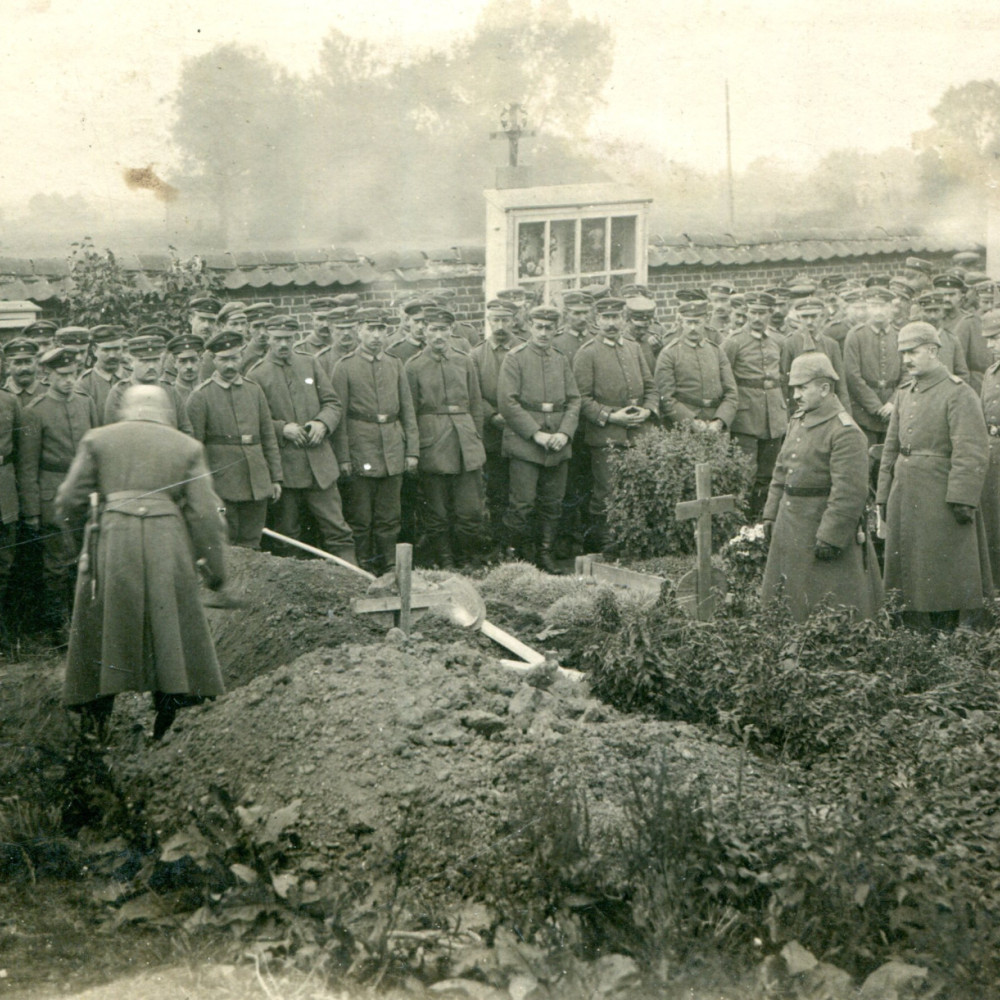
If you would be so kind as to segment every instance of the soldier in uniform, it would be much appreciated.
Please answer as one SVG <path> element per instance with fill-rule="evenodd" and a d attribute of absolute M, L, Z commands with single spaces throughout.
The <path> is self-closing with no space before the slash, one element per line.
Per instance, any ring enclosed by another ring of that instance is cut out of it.
<path fill-rule="evenodd" d="M 495 298 L 511 303 L 515 309 L 515 313 L 513 321 L 513 333 L 521 339 L 527 339 L 529 323 L 528 312 L 530 307 L 529 294 L 524 288 L 516 287 L 497 291 Z"/>
<path fill-rule="evenodd" d="M 246 374 L 250 367 L 263 358 L 268 353 L 268 338 L 266 320 L 276 312 L 273 304 L 269 302 L 261 302 L 247 305 L 244 310 L 247 320 L 247 341 L 244 346 L 241 362 L 241 374 Z"/>
<path fill-rule="evenodd" d="M 868 303 L 869 309 L 867 322 L 857 325 L 848 333 L 844 346 L 844 370 L 854 419 L 865 432 L 870 446 L 883 443 L 895 403 L 895 393 L 901 377 L 901 366 L 898 351 L 897 330 L 890 322 L 893 307 L 880 296 L 873 296 Z"/>
<path fill-rule="evenodd" d="M 435 308 L 429 299 L 422 297 L 415 297 L 405 302 L 402 307 L 402 327 L 401 336 L 393 340 L 385 352 L 391 356 L 399 358 L 404 363 L 422 351 L 426 345 L 425 310 Z"/>
<path fill-rule="evenodd" d="M 655 303 L 650 299 L 642 297 L 634 297 L 626 300 L 625 321 L 623 332 L 625 338 L 639 345 L 648 367 L 653 370 L 658 352 L 662 346 L 659 339 L 652 336 L 651 330 L 655 313 Z"/>
<path fill-rule="evenodd" d="M 78 446 L 86 432 L 99 424 L 95 403 L 86 393 L 73 389 L 77 374 L 77 354 L 72 348 L 53 347 L 39 360 L 49 377 L 48 390 L 32 401 L 24 411 L 24 431 L 18 457 L 17 474 L 24 520 L 30 530 L 42 530 L 43 581 L 45 592 L 44 620 L 47 627 L 58 634 L 65 627 L 70 607 L 74 567 L 82 535 L 57 514 L 55 503 L 56 491 L 69 470 Z"/>
<path fill-rule="evenodd" d="M 80 376 L 75 387 L 93 398 L 99 415 L 103 415 L 108 396 L 112 388 L 118 382 L 124 347 L 125 330 L 122 326 L 102 325 L 92 328 L 91 339 L 94 358 L 94 365 Z"/>
<path fill-rule="evenodd" d="M 56 330 L 54 337 L 54 346 L 65 347 L 71 351 L 77 365 L 78 373 L 84 370 L 87 366 L 87 358 L 90 341 L 90 329 L 80 326 L 66 326 Z"/>
<path fill-rule="evenodd" d="M 55 333 L 58 328 L 58 324 L 50 320 L 38 320 L 25 327 L 21 332 L 20 336 L 31 340 L 38 346 L 38 356 L 48 352 L 55 344 Z"/>
<path fill-rule="evenodd" d="M 342 472 L 347 476 L 345 513 L 353 531 L 358 564 L 379 575 L 393 567 L 401 519 L 400 494 L 404 471 L 416 473 L 419 456 L 419 438 L 411 393 L 401 360 L 386 354 L 383 349 L 387 320 L 379 308 L 370 307 L 357 311 L 359 348 L 335 365 L 332 383 L 345 413 L 334 434 L 334 448 Z"/>
<path fill-rule="evenodd" d="M 457 317 L 451 332 L 452 342 L 451 346 L 465 353 L 471 353 L 471 349 L 483 342 L 483 333 L 477 326 L 471 323 L 458 321 Z M 457 316 L 456 301 L 458 296 L 455 288 L 438 288 L 431 295 L 437 306 Z"/>
<path fill-rule="evenodd" d="M 172 361 L 176 371 L 176 377 L 171 387 L 174 397 L 178 402 L 178 418 L 186 419 L 186 402 L 191 393 L 200 384 L 199 374 L 200 360 L 205 347 L 203 339 L 191 333 L 184 333 L 170 339 L 166 345 L 166 350 Z"/>
<path fill-rule="evenodd" d="M 991 591 L 990 565 L 978 510 L 989 460 L 988 434 L 980 401 L 975 392 L 956 375 L 951 375 L 938 359 L 940 334 L 930 323 L 914 322 L 899 331 L 898 347 L 906 381 L 898 388 L 880 465 L 877 500 L 885 527 L 885 586 L 887 593 L 896 591 L 901 599 L 903 624 L 919 629 L 954 628 L 963 612 L 975 618 Z"/>
<path fill-rule="evenodd" d="M 531 559 L 535 530 L 538 536 L 537 558 L 539 567 L 551 574 L 559 571 L 554 561 L 553 546 L 565 490 L 573 437 L 580 415 L 580 397 L 569 360 L 552 346 L 559 318 L 558 311 L 548 306 L 537 306 L 530 312 L 530 340 L 512 349 L 502 363 L 498 382 L 497 395 L 500 413 L 503 418 L 503 453 L 510 461 L 510 494 L 506 518 L 507 536 L 515 556 L 526 560 Z"/>
<path fill-rule="evenodd" d="M 225 502 L 225 515 L 232 544 L 255 549 L 259 548 L 269 501 L 277 502 L 281 499 L 283 471 L 272 418 L 263 390 L 240 373 L 243 342 L 239 334 L 232 331 L 217 331 L 205 345 L 213 357 L 216 371 L 191 393 L 186 402 L 186 412 L 194 437 L 204 444 L 216 492 Z"/>
<path fill-rule="evenodd" d="M 807 297 L 791 301 L 789 318 L 794 317 L 794 328 L 782 342 L 780 349 L 780 365 L 782 373 L 786 378 L 795 358 L 801 354 L 813 351 L 821 351 L 829 358 L 837 375 L 834 385 L 836 394 L 845 408 L 849 410 L 850 400 L 845 378 L 841 349 L 835 341 L 819 331 L 825 312 L 823 304 L 817 297 Z M 789 400 L 793 393 L 789 384 Z"/>
<path fill-rule="evenodd" d="M 216 319 L 222 308 L 222 304 L 216 297 L 200 292 L 190 299 L 187 308 L 187 319 L 190 332 L 207 342 L 217 329 Z M 214 369 L 211 354 L 206 350 L 201 360 L 199 371 L 200 379 L 208 378 Z"/>
<path fill-rule="evenodd" d="M 993 310 L 984 314 L 982 331 L 984 339 L 994 358 L 993 364 L 988 367 L 984 375 L 981 397 L 989 439 L 989 462 L 980 507 L 988 547 L 994 592 L 1000 590 L 1000 310 Z"/>
<path fill-rule="evenodd" d="M 486 457 L 483 445 L 483 404 L 476 367 L 470 355 L 456 350 L 452 347 L 454 314 L 442 308 L 426 314 L 427 348 L 407 362 L 405 367 L 417 420 L 420 445 L 419 474 L 427 542 L 435 562 L 442 567 L 453 565 L 453 559 L 476 567 L 482 564 L 482 471 Z"/>
<path fill-rule="evenodd" d="M 731 310 L 730 300 L 735 293 L 735 288 L 727 282 L 719 280 L 711 283 L 707 291 L 709 310 L 707 328 L 712 331 L 714 342 L 719 343 L 726 338 L 730 330 Z"/>
<path fill-rule="evenodd" d="M 20 510 L 17 479 L 15 469 L 19 462 L 25 426 L 22 408 L 17 397 L 5 391 L 0 391 L 0 652 L 7 653 L 11 647 L 10 638 L 6 625 L 9 620 L 7 597 L 8 585 L 17 551 Z"/>
<path fill-rule="evenodd" d="M 332 334 L 329 316 L 331 310 L 336 308 L 333 298 L 329 297 L 321 297 L 310 300 L 309 307 L 312 313 L 313 325 L 311 331 L 299 340 L 294 349 L 296 353 L 310 355 L 315 357 L 331 345 L 332 341 Z"/>
<path fill-rule="evenodd" d="M 3 348 L 3 358 L 6 369 L 9 373 L 3 385 L 3 389 L 16 397 L 23 408 L 27 406 L 33 399 L 44 392 L 45 388 L 38 379 L 38 358 L 40 353 L 38 344 L 28 338 L 18 337 L 8 342 Z"/>
<path fill-rule="evenodd" d="M 64 705 L 83 714 L 103 742 L 115 695 L 125 690 L 152 691 L 156 715 L 152 737 L 160 739 L 170 726 L 179 708 L 223 693 L 221 672 L 201 603 L 196 558 L 203 561 L 208 585 L 216 590 L 224 584 L 223 523 L 201 445 L 170 426 L 170 406 L 161 387 L 140 384 L 129 389 L 122 406 L 122 422 L 88 431 L 54 502 L 61 519 L 72 522 L 87 510 L 90 493 L 100 493 L 101 511 L 88 547 L 88 561 L 78 577 L 63 697 Z"/>
<path fill-rule="evenodd" d="M 562 322 L 553 342 L 553 346 L 567 357 L 571 365 L 579 348 L 591 338 L 595 329 L 593 319 L 593 300 L 589 293 L 571 289 L 562 295 L 563 311 Z"/>
<path fill-rule="evenodd" d="M 314 356 L 330 379 L 336 366 L 342 359 L 355 351 L 358 346 L 358 330 L 357 309 L 349 306 L 333 306 L 326 315 L 326 320 L 330 327 L 331 342 Z M 300 352 L 297 346 L 295 352 Z"/>
<path fill-rule="evenodd" d="M 503 453 L 502 445 L 505 422 L 499 410 L 498 392 L 499 374 L 504 360 L 511 349 L 523 342 L 512 333 L 514 309 L 510 303 L 495 299 L 487 303 L 486 312 L 489 329 L 485 341 L 473 349 L 471 356 L 477 372 L 483 409 L 483 442 L 485 453 L 484 476 L 485 497 L 494 558 L 501 558 L 507 549 L 505 518 L 510 491 L 509 460 Z"/>
<path fill-rule="evenodd" d="M 354 541 L 344 516 L 338 484 L 339 470 L 332 446 L 332 436 L 342 417 L 341 404 L 316 358 L 293 352 L 293 344 L 300 325 L 294 317 L 275 315 L 268 320 L 269 349 L 267 357 L 250 369 L 248 376 L 263 389 L 273 421 L 283 469 L 282 493 L 277 505 L 277 526 L 281 533 L 298 540 L 301 534 L 303 509 L 308 510 L 318 527 L 324 550 L 354 562 Z"/>
<path fill-rule="evenodd" d="M 107 395 L 102 423 L 111 423 L 120 419 L 121 401 L 126 390 L 132 385 L 144 384 L 149 385 L 160 384 L 163 357 L 167 349 L 167 343 L 171 338 L 170 331 L 162 326 L 151 325 L 140 328 L 126 343 L 126 352 L 131 362 L 132 372 L 130 378 L 116 382 Z M 163 385 L 173 408 L 175 426 L 184 433 L 191 434 L 191 426 L 187 418 L 184 400 L 175 386 Z"/>
<path fill-rule="evenodd" d="M 833 390 L 839 376 L 825 352 L 800 353 L 792 362 L 789 375 L 797 410 L 791 418 L 786 438 L 776 461 L 762 518 L 770 541 L 762 588 L 762 604 L 765 608 L 779 598 L 787 600 L 793 619 L 801 622 L 820 604 L 852 607 L 861 617 L 872 618 L 882 604 L 881 582 L 873 549 L 863 525 L 867 494 L 868 448 L 865 435 L 843 407 Z"/>
<path fill-rule="evenodd" d="M 738 402 L 738 391 L 728 359 L 722 349 L 707 339 L 706 321 L 709 306 L 704 302 L 691 302 L 682 304 L 678 311 L 683 334 L 660 353 L 653 374 L 659 398 L 660 413 L 665 422 L 675 426 L 690 422 L 696 427 L 722 433 L 729 428 L 736 413 Z"/>
<path fill-rule="evenodd" d="M 728 338 L 722 346 L 730 363 L 739 392 L 738 409 L 730 429 L 734 442 L 755 462 L 756 470 L 750 498 L 750 515 L 755 518 L 761 516 L 773 468 L 787 425 L 787 410 L 780 364 L 782 338 L 773 334 L 760 312 L 750 306 L 747 329 Z"/>
<path fill-rule="evenodd" d="M 930 323 L 938 330 L 940 337 L 940 345 L 937 357 L 950 373 L 958 376 L 966 382 L 970 382 L 970 373 L 967 366 L 965 350 L 955 334 L 948 326 L 946 319 L 948 307 L 945 296 L 935 288 L 921 294 L 918 299 L 921 320 Z"/>
<path fill-rule="evenodd" d="M 651 420 L 658 412 L 658 398 L 652 374 L 639 347 L 622 336 L 624 300 L 609 297 L 596 303 L 597 335 L 577 353 L 573 366 L 574 374 L 581 397 L 581 417 L 585 427 L 585 442 L 590 454 L 592 482 L 590 534 L 596 551 L 607 548 L 607 506 L 612 489 L 610 459 L 610 449 L 628 447 L 652 426 Z"/>
<path fill-rule="evenodd" d="M 984 370 L 991 365 L 991 354 L 983 339 L 979 317 L 962 312 L 960 307 L 967 285 L 961 276 L 950 274 L 936 276 L 931 282 L 936 295 L 935 302 L 943 302 L 944 309 L 940 321 L 934 323 L 941 330 L 946 330 L 959 345 L 964 365 L 968 372 L 966 379 L 976 392 L 980 391 Z M 957 365 L 953 370 L 957 374 L 962 374 Z"/>

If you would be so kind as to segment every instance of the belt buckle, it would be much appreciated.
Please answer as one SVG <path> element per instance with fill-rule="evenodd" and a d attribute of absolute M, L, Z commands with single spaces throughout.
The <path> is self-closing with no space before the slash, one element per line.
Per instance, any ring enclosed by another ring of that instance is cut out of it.
<path fill-rule="evenodd" d="M 244 445 L 251 445 L 253 442 L 253 434 L 242 434 L 241 437 L 241 443 Z"/>
<path fill-rule="evenodd" d="M 380 414 L 376 414 L 376 419 L 377 423 L 382 424 L 386 423 L 388 420 L 388 414 L 378 413 Z"/>
<path fill-rule="evenodd" d="M 639 405 L 640 400 L 637 398 L 630 398 L 628 401 L 628 405 L 635 406 Z"/>
<path fill-rule="evenodd" d="M 880 389 L 885 389 L 887 386 L 887 380 L 879 380 L 877 383 L 877 387 Z"/>
<path fill-rule="evenodd" d="M 904 456 L 909 457 L 911 450 L 911 446 L 905 445 L 900 447 L 900 454 Z"/>
<path fill-rule="evenodd" d="M 704 408 L 710 408 L 712 404 L 712 400 L 708 399 L 703 399 L 701 402 L 701 406 Z"/>
<path fill-rule="evenodd" d="M 459 412 L 460 408 L 457 404 L 448 404 L 447 407 L 448 413 L 453 414 Z"/>
<path fill-rule="evenodd" d="M 763 381 L 763 388 L 770 388 L 774 387 L 776 383 L 772 379 L 764 378 Z"/>
<path fill-rule="evenodd" d="M 540 404 L 540 412 L 545 413 L 550 413 L 554 412 L 554 404 L 552 403 L 545 402 Z"/>
<path fill-rule="evenodd" d="M 988 428 L 988 433 L 992 436 L 1000 436 L 1000 425 L 992 424 Z M 0 465 L 2 465 L 2 459 L 0 459 Z"/>

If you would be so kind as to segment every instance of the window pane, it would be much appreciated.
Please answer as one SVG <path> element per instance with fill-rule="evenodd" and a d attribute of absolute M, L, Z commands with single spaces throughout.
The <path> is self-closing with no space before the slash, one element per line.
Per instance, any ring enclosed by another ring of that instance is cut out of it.
<path fill-rule="evenodd" d="M 612 275 L 610 279 L 610 286 L 613 294 L 617 295 L 622 287 L 630 284 L 634 284 L 636 280 L 635 272 L 625 272 L 627 273 L 616 275 Z"/>
<path fill-rule="evenodd" d="M 599 272 L 605 269 L 606 218 L 582 219 L 581 230 L 581 272 Z"/>
<path fill-rule="evenodd" d="M 570 220 L 550 222 L 550 237 L 548 274 L 554 276 L 574 273 L 575 255 L 575 221 Z"/>
<path fill-rule="evenodd" d="M 615 218 L 611 219 L 611 270 L 618 270 L 626 268 L 634 268 L 636 264 L 636 220 L 635 216 Z"/>
<path fill-rule="evenodd" d="M 517 270 L 518 278 L 540 276 L 543 272 L 543 266 L 544 222 L 520 223 L 518 229 L 518 263 Z"/>
<path fill-rule="evenodd" d="M 562 309 L 562 297 L 565 292 L 574 287 L 574 280 L 568 278 L 560 280 L 554 280 L 549 283 L 549 302 Z"/>

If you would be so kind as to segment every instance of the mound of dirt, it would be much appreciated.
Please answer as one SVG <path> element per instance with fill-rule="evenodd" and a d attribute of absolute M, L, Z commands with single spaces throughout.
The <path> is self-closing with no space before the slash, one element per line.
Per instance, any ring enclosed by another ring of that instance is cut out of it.
<path fill-rule="evenodd" d="M 398 849 L 404 821 L 411 827 L 406 846 L 411 868 L 427 878 L 496 862 L 494 849 L 526 788 L 541 779 L 553 788 L 564 778 L 587 792 L 593 837 L 611 852 L 612 833 L 622 820 L 622 806 L 635 765 L 652 764 L 661 755 L 677 788 L 705 778 L 713 787 L 713 802 L 732 798 L 740 781 L 744 802 L 766 814 L 768 800 L 788 802 L 789 792 L 780 778 L 740 759 L 739 749 L 705 736 L 692 726 L 622 716 L 589 697 L 585 683 L 572 681 L 539 667 L 539 677 L 514 672 L 468 644 L 401 641 L 314 651 L 227 694 L 214 703 L 183 714 L 160 746 L 146 746 L 133 761 L 133 779 L 148 788 L 147 811 L 163 838 L 187 823 L 185 808 L 202 802 L 212 784 L 224 787 L 242 803 L 273 811 L 301 798 L 300 836 L 346 872 L 362 858 L 366 868 L 384 865 Z"/>

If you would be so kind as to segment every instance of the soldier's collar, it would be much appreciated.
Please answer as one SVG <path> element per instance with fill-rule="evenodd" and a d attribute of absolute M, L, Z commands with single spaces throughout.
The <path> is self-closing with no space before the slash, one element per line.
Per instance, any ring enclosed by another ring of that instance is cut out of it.
<path fill-rule="evenodd" d="M 234 386 L 239 386 L 244 382 L 242 375 L 238 374 L 232 382 L 225 381 L 217 371 L 213 371 L 213 372 L 209 379 L 224 389 L 229 389 Z"/>
<path fill-rule="evenodd" d="M 610 347 L 615 348 L 621 345 L 623 341 L 621 336 L 609 337 L 601 333 L 600 338 L 602 343 Z"/>
<path fill-rule="evenodd" d="M 106 372 L 99 368 L 96 365 L 90 370 L 96 375 L 108 383 L 113 382 L 117 377 L 117 373 Z"/>
<path fill-rule="evenodd" d="M 370 362 L 381 360 L 384 356 L 384 352 L 380 351 L 376 354 L 369 351 L 359 346 L 357 349 L 357 353 Z"/>
<path fill-rule="evenodd" d="M 923 375 L 912 377 L 912 391 L 922 391 L 936 385 L 942 381 L 951 377 L 947 368 L 943 363 L 939 363 L 938 367 Z"/>
<path fill-rule="evenodd" d="M 832 393 L 815 408 L 803 414 L 801 420 L 804 427 L 813 427 L 825 422 L 836 416 L 843 408 L 836 396 Z"/>

